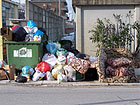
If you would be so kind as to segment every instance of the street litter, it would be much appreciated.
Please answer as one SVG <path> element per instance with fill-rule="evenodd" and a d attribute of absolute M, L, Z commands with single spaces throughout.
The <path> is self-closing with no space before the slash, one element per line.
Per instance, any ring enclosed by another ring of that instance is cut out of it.
<path fill-rule="evenodd" d="M 8 60 L 7 58 L 7 60 L 9 65 L 14 64 L 15 64 L 15 71 L 18 72 L 14 74 L 15 76 L 16 75 L 14 79 L 15 81 L 20 83 L 24 83 L 28 81 L 36 81 L 43 80 L 52 81 L 65 82 L 69 82 L 80 81 L 85 80 L 85 75 L 90 68 L 96 68 L 93 70 L 97 70 L 97 75 L 99 75 L 99 81 L 102 82 L 107 81 L 111 78 L 117 77 L 122 78 L 127 76 L 132 75 L 131 71 L 134 71 L 128 66 L 132 66 L 132 61 L 129 59 L 121 57 L 115 58 L 111 57 L 110 59 L 107 59 L 103 54 L 98 57 L 94 56 L 91 56 L 80 52 L 76 49 L 75 49 L 73 45 L 74 39 L 73 33 L 71 36 L 64 37 L 57 41 L 53 41 L 49 40 L 43 36 L 47 36 L 45 31 L 39 30 L 41 28 L 38 28 L 35 22 L 31 20 L 29 20 L 26 26 L 22 27 L 18 25 L 13 26 L 11 30 L 12 30 L 13 40 L 10 42 L 5 42 L 9 48 L 10 52 L 7 51 Z M 6 64 L 4 60 L 0 60 L 0 68 L 4 68 Z M 16 45 L 15 47 L 10 48 L 11 43 L 14 43 L 13 46 Z M 103 78 L 105 74 L 109 79 L 102 78 L 103 75 Z M 100 56 L 103 56 L 104 59 L 100 59 Z M 11 56 L 11 52 L 13 52 L 12 58 Z M 0 74 L 2 75 L 5 73 L 3 72 L 1 73 Z M 115 82 L 113 80 L 113 78 L 111 82 Z M 128 82 L 124 80 L 123 80 L 123 82 Z M 19 60 L 19 63 L 16 62 Z M 32 47 L 36 46 L 36 48 Z M 5 74 L 3 77 L 5 78 Z M 22 42 L 22 45 L 18 45 L 21 44 Z"/>

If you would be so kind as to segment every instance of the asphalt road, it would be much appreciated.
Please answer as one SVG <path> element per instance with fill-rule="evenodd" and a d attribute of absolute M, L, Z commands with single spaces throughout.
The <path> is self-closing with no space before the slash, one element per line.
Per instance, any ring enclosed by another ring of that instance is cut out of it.
<path fill-rule="evenodd" d="M 4 85 L 0 85 L 0 105 L 140 105 L 140 87 L 117 87 L 89 87 L 91 88 L 86 87 L 72 88 L 73 87 L 67 88 L 61 88 L 55 87 L 57 88 L 38 87 L 34 87 L 30 86 L 31 87 L 24 86 L 20 86 Z"/>

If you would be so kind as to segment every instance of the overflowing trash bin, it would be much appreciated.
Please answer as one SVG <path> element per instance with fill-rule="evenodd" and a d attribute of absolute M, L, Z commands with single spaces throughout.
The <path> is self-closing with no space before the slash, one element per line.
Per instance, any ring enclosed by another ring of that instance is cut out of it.
<path fill-rule="evenodd" d="M 39 63 L 41 60 L 44 52 L 43 45 L 43 41 L 47 40 L 45 39 L 44 39 L 43 35 L 44 33 L 37 28 L 36 24 L 32 21 L 30 21 L 32 20 L 28 21 L 27 26 L 22 27 L 18 25 L 13 26 L 12 29 L 12 41 L 5 41 L 7 52 L 7 63 L 10 64 L 8 65 L 15 64 L 16 68 L 16 70 L 20 70 L 23 68 L 21 67 L 28 66 L 35 67 L 37 63 Z"/>
<path fill-rule="evenodd" d="M 16 70 L 21 70 L 23 66 L 26 66 L 24 65 L 28 66 L 35 67 L 37 63 L 41 61 L 44 51 L 43 48 L 43 43 L 39 41 L 40 42 L 21 42 L 9 41 L 5 41 L 6 46 L 7 50 L 7 61 L 9 65 L 14 64 L 16 65 Z"/>
<path fill-rule="evenodd" d="M 79 52 L 78 50 L 73 47 L 73 41 L 68 39 L 62 39 L 58 41 L 52 42 L 54 41 L 48 41 L 48 39 L 44 31 L 36 26 L 36 25 L 32 20 L 28 20 L 27 26 L 22 27 L 18 25 L 16 25 L 11 28 L 12 32 L 12 41 L 5 41 L 7 52 L 7 61 L 8 65 L 15 65 L 15 71 L 20 73 L 16 73 L 15 80 L 16 82 L 23 83 L 32 80 L 32 81 L 45 80 L 51 81 L 66 82 L 81 81 L 85 80 L 85 74 L 91 66 L 92 63 L 93 65 L 93 61 L 97 61 L 97 57 L 95 57 L 95 58 Z"/>

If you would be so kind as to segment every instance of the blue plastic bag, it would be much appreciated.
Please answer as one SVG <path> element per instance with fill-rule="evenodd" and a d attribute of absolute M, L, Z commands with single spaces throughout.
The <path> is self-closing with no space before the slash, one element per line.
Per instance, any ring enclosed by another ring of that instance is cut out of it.
<path fill-rule="evenodd" d="M 33 28 L 33 27 L 37 27 L 37 25 L 31 20 L 30 20 L 27 22 L 27 26 Z"/>
<path fill-rule="evenodd" d="M 37 35 L 42 36 L 43 36 L 44 33 L 42 31 L 38 30 L 33 34 L 33 37 Z"/>
<path fill-rule="evenodd" d="M 56 46 L 54 43 L 48 43 L 46 46 L 47 51 L 50 53 L 55 55 L 56 51 L 57 51 Z"/>
<path fill-rule="evenodd" d="M 31 75 L 29 76 L 33 75 L 34 71 L 32 67 L 31 69 L 31 66 L 24 66 L 22 69 L 22 76 L 26 76 Z"/>

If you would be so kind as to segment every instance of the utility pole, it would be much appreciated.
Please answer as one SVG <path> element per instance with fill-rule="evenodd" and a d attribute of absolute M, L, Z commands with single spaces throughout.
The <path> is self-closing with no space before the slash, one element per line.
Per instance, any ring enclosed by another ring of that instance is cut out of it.
<path fill-rule="evenodd" d="M 59 0 L 59 16 L 61 16 L 61 0 Z"/>

